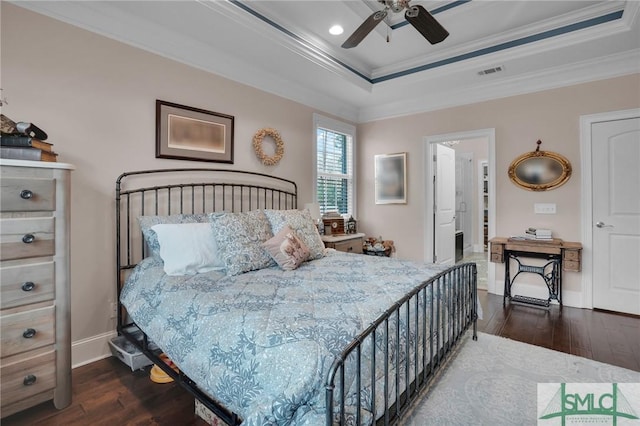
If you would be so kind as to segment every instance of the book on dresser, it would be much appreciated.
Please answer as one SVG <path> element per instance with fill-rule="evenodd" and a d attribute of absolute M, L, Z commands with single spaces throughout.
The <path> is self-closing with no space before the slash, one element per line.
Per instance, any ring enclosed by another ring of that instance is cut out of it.
<path fill-rule="evenodd" d="M 11 159 L 37 161 L 56 162 L 58 154 L 54 152 L 44 150 L 36 148 L 9 146 L 0 146 L 0 158 Z"/>
<path fill-rule="evenodd" d="M 12 147 L 35 148 L 40 149 L 44 151 L 51 152 L 53 151 L 53 144 L 44 141 L 39 139 L 24 135 L 11 135 L 3 134 L 0 138 L 0 145 L 4 147 Z"/>

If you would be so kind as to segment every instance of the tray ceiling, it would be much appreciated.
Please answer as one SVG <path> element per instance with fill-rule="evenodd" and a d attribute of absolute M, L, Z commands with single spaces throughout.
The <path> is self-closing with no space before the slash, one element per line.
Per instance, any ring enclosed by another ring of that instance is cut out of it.
<path fill-rule="evenodd" d="M 358 122 L 402 115 L 640 72 L 640 33 L 637 16 L 640 3 L 635 1 L 432 1 L 412 0 L 427 9 L 451 34 L 441 43 L 432 46 L 405 20 L 402 13 L 392 14 L 355 48 L 343 49 L 339 46 L 371 14 L 383 6 L 376 1 L 292 1 L 183 0 L 179 1 L 100 1 L 12 2 L 18 5 L 123 42 Z M 340 24 L 345 30 L 342 35 L 330 35 L 329 27 Z"/>

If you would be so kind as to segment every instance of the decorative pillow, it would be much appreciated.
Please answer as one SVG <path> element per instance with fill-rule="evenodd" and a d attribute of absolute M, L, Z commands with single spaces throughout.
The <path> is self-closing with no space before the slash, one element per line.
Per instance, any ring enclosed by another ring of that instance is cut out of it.
<path fill-rule="evenodd" d="M 219 257 L 211 226 L 209 223 L 185 223 L 183 224 L 159 224 L 152 227 L 159 244 L 159 253 L 164 263 L 164 270 L 167 275 L 191 275 L 218 270 L 223 270 L 225 265 Z"/>
<path fill-rule="evenodd" d="M 318 259 L 324 257 L 324 243 L 323 243 L 309 211 L 305 210 L 263 210 L 271 225 L 272 232 L 276 234 L 287 225 L 296 232 L 301 241 L 305 243 L 310 252 L 310 259 Z"/>
<path fill-rule="evenodd" d="M 262 269 L 276 264 L 262 247 L 262 243 L 273 237 L 269 222 L 263 212 L 259 210 L 249 212 L 217 214 L 211 214 L 210 218 L 215 239 L 218 247 L 219 253 L 225 264 L 228 275 L 236 275 L 253 270 Z"/>
<path fill-rule="evenodd" d="M 209 222 L 209 218 L 207 214 L 176 214 L 178 215 L 160 216 L 141 216 L 137 218 L 141 230 L 150 253 L 149 254 L 153 256 L 160 256 L 160 248 L 156 234 L 152 227 L 158 224 L 169 224 L 192 223 L 204 223 Z"/>
<path fill-rule="evenodd" d="M 302 263 L 309 259 L 309 250 L 305 243 L 301 241 L 295 232 L 289 226 L 285 225 L 274 237 L 263 243 L 263 246 L 276 263 L 284 270 L 294 270 Z"/>

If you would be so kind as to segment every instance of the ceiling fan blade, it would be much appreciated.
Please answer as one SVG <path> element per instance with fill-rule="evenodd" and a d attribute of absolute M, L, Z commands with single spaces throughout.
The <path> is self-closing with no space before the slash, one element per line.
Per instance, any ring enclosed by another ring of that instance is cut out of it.
<path fill-rule="evenodd" d="M 386 9 L 374 13 L 367 18 L 341 46 L 343 48 L 351 48 L 357 46 L 379 23 L 384 20 L 388 13 Z"/>
<path fill-rule="evenodd" d="M 406 20 L 412 25 L 432 44 L 436 44 L 446 39 L 449 34 L 447 30 L 423 7 L 420 5 L 415 5 L 409 7 L 405 13 Z"/>

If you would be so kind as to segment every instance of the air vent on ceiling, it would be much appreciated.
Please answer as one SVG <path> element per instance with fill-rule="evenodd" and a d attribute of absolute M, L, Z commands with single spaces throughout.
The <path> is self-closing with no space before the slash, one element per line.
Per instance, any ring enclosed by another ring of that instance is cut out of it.
<path fill-rule="evenodd" d="M 492 74 L 503 71 L 504 70 L 504 66 L 498 66 L 490 68 L 478 72 L 478 75 L 482 76 L 485 75 Z"/>

